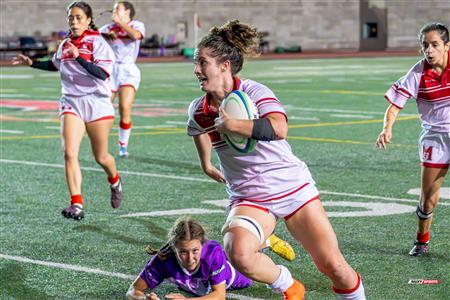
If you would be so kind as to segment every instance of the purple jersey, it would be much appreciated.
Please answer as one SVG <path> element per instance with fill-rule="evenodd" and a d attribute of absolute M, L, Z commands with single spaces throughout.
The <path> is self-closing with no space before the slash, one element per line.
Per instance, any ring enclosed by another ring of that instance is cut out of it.
<path fill-rule="evenodd" d="M 146 283 L 151 290 L 156 287 L 166 279 L 171 282 L 176 284 L 180 288 L 195 295 L 202 296 L 211 293 L 211 287 L 219 284 L 225 282 L 227 290 L 239 289 L 247 287 L 251 285 L 252 281 L 241 274 L 228 262 L 224 251 L 218 242 L 212 240 L 208 240 L 203 244 L 200 262 L 196 270 L 191 273 L 181 266 L 178 261 L 174 252 L 171 250 L 166 258 L 162 259 L 156 255 L 148 262 L 144 269 L 139 275 Z"/>
<path fill-rule="evenodd" d="M 227 145 L 221 134 L 214 128 L 214 121 L 219 115 L 209 107 L 208 94 L 193 100 L 189 108 L 189 118 L 187 128 L 188 135 L 193 136 L 208 133 L 213 149 L 217 152 L 220 162 L 221 170 L 227 181 L 227 191 L 232 201 L 243 200 L 255 202 L 276 201 L 297 192 L 304 187 L 306 183 L 314 182 L 306 164 L 299 159 L 293 154 L 290 146 L 285 139 L 270 141 L 258 141 L 253 152 L 245 154 L 239 153 Z M 241 80 L 235 76 L 233 89 L 242 91 L 248 94 L 253 101 L 261 118 L 269 114 L 277 113 L 286 116 L 283 106 L 271 90 L 267 87 L 257 82 L 250 80 Z"/>

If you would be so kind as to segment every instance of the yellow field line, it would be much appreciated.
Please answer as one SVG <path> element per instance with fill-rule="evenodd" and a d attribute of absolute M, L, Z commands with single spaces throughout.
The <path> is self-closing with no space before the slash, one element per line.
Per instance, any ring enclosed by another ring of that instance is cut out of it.
<path fill-rule="evenodd" d="M 346 144 L 367 145 L 373 145 L 375 148 L 375 142 L 366 142 L 350 140 L 344 140 L 325 138 L 318 138 L 299 136 L 292 136 L 288 135 L 287 139 L 296 140 L 313 141 L 317 142 L 336 143 Z M 397 147 L 417 147 L 417 145 L 397 144 L 391 144 L 388 146 Z"/>
<path fill-rule="evenodd" d="M 375 119 L 373 120 L 352 121 L 344 122 L 330 122 L 322 123 L 304 124 L 290 125 L 287 127 L 292 128 L 299 128 L 314 127 L 335 126 L 349 125 L 362 124 L 381 123 L 385 120 L 381 119 Z M 410 120 L 419 118 L 417 117 L 419 116 L 409 116 L 405 117 L 398 117 L 397 120 L 398 121 Z"/>

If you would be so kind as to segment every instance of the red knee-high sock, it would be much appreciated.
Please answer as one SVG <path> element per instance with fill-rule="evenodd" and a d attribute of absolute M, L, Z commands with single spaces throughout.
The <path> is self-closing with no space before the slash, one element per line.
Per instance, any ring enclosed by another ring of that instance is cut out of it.
<path fill-rule="evenodd" d="M 76 204 L 80 205 L 81 207 L 83 204 L 83 199 L 81 194 L 76 194 L 78 195 L 71 195 L 71 205 Z"/>

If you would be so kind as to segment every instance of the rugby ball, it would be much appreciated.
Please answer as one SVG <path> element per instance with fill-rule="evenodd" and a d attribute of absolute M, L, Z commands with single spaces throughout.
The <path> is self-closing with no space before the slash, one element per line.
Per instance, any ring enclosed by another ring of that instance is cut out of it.
<path fill-rule="evenodd" d="M 253 102 L 250 98 L 244 91 L 234 90 L 228 94 L 221 104 L 221 107 L 231 118 L 245 120 L 252 120 L 257 118 L 257 111 L 255 106 Z M 235 134 L 229 134 L 224 134 L 225 140 L 230 147 L 241 153 L 248 153 L 252 152 L 255 148 L 257 142 L 256 140 L 239 135 Z"/>

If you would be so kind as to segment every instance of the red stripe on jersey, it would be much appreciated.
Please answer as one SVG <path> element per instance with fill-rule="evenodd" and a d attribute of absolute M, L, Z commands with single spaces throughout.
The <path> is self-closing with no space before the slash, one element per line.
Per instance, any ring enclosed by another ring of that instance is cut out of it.
<path fill-rule="evenodd" d="M 387 95 L 384 95 L 385 99 L 392 105 L 398 108 L 399 109 L 403 109 L 403 108 L 394 103 Z"/>
<path fill-rule="evenodd" d="M 271 97 L 267 97 L 269 98 L 263 98 L 256 101 L 255 104 L 258 106 L 260 103 L 268 101 L 274 101 L 279 102 L 278 99 Z"/>

